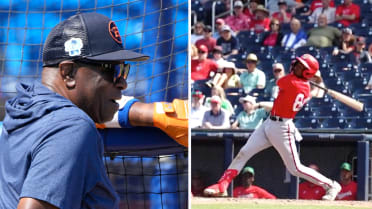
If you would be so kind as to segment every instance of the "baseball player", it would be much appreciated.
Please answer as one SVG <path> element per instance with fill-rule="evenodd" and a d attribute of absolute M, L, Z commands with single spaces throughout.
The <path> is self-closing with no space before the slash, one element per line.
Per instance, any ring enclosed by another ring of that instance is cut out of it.
<path fill-rule="evenodd" d="M 205 195 L 212 196 L 222 196 L 231 182 L 239 173 L 247 161 L 258 152 L 272 146 L 278 151 L 285 165 L 291 174 L 305 179 L 317 185 L 321 186 L 326 190 L 326 194 L 321 198 L 324 200 L 334 200 L 341 189 L 340 185 L 335 181 L 329 179 L 316 171 L 301 164 L 296 148 L 295 141 L 299 141 L 303 139 L 292 121 L 296 114 L 311 97 L 309 79 L 313 77 L 318 70 L 319 64 L 317 60 L 310 54 L 304 54 L 293 61 L 291 67 L 290 73 L 278 80 L 277 84 L 279 88 L 278 96 L 274 103 L 271 113 L 267 120 L 257 129 L 252 134 L 248 141 L 242 148 L 217 183 L 208 187 L 204 191 Z"/>

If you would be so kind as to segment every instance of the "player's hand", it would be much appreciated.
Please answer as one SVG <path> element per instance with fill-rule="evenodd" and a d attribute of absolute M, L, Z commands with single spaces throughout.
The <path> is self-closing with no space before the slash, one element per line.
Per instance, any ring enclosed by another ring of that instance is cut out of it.
<path fill-rule="evenodd" d="M 188 148 L 188 101 L 186 100 L 174 99 L 172 103 L 160 102 L 154 103 L 154 109 L 153 120 L 154 126 L 159 128 L 172 138 L 178 143 Z"/>

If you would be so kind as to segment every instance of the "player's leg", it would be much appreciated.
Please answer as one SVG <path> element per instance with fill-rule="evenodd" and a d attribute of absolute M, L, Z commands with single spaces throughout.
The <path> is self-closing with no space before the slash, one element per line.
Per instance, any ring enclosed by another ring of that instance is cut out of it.
<path fill-rule="evenodd" d="M 341 189 L 338 183 L 324 176 L 318 172 L 314 170 L 303 165 L 300 161 L 297 151 L 295 140 L 296 131 L 298 131 L 292 122 L 288 122 L 286 123 L 282 122 L 278 122 L 272 121 L 272 127 L 270 131 L 266 131 L 268 138 L 280 155 L 284 163 L 288 170 L 292 175 L 300 177 L 305 179 L 317 185 L 321 186 L 327 190 L 327 194 L 322 199 L 333 200 Z"/>
<path fill-rule="evenodd" d="M 266 120 L 259 128 L 255 130 L 249 138 L 245 145 L 242 147 L 237 155 L 219 180 L 217 184 L 212 185 L 208 187 L 204 190 L 204 195 L 220 196 L 224 195 L 228 187 L 231 182 L 239 173 L 249 159 L 257 153 L 264 149 L 265 149 L 271 146 L 270 142 L 268 141 L 264 132 L 264 128 Z"/>

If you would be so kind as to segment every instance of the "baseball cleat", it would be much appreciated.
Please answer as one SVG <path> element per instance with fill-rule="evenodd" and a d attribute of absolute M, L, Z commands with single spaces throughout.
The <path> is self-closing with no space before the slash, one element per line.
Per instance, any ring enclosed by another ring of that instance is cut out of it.
<path fill-rule="evenodd" d="M 335 200 L 335 199 L 337 195 L 341 190 L 341 188 L 340 184 L 335 181 L 333 181 L 333 183 L 331 187 L 327 189 L 326 194 L 321 198 L 324 200 L 328 200 L 332 201 Z"/>
<path fill-rule="evenodd" d="M 219 187 L 220 189 L 220 185 L 218 184 L 214 184 L 210 186 L 203 190 L 205 191 L 203 192 L 205 196 L 220 197 L 225 197 L 227 196 L 227 192 L 225 191 L 222 193 L 221 194 Z"/>

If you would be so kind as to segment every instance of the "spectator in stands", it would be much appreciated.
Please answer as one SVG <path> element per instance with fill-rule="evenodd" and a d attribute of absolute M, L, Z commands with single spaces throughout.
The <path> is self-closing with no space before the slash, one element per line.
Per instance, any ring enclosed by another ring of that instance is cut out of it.
<path fill-rule="evenodd" d="M 216 72 L 220 73 L 222 72 L 222 68 L 225 61 L 226 63 L 226 61 L 223 57 L 222 51 L 222 47 L 217 45 L 216 45 L 213 50 L 212 55 L 213 53 L 213 59 L 211 59 L 217 63 L 219 67 L 218 66 L 218 71 Z"/>
<path fill-rule="evenodd" d="M 357 196 L 357 183 L 354 181 L 353 181 L 351 165 L 349 163 L 345 162 L 341 165 L 340 170 L 341 168 L 340 175 L 340 180 L 339 182 L 342 188 L 341 190 L 336 197 L 336 200 L 356 200 Z"/>
<path fill-rule="evenodd" d="M 305 45 L 307 36 L 305 32 L 302 28 L 301 26 L 301 22 L 296 18 L 292 18 L 290 23 L 290 27 L 291 31 L 290 33 L 285 34 L 282 40 L 282 46 L 291 49 L 297 49 L 297 48 Z"/>
<path fill-rule="evenodd" d="M 318 8 L 324 7 L 323 6 L 323 0 L 313 0 L 310 5 L 309 11 L 305 13 L 304 13 L 300 15 L 307 16 L 312 15 L 313 12 Z M 335 6 L 334 0 L 330 0 L 329 5 L 329 6 L 334 8 Z M 313 21 L 316 22 L 318 21 Z"/>
<path fill-rule="evenodd" d="M 368 90 L 372 89 L 372 75 L 371 75 L 369 80 L 365 88 L 367 90 Z"/>
<path fill-rule="evenodd" d="M 343 26 L 347 27 L 348 26 L 352 23 L 358 23 L 360 18 L 360 9 L 359 5 L 352 3 L 352 0 L 344 0 L 344 3 L 338 6 L 336 10 L 336 13 L 335 20 L 340 23 L 344 25 Z"/>
<path fill-rule="evenodd" d="M 207 25 L 206 25 L 203 30 L 204 32 L 204 36 L 203 38 L 196 41 L 195 45 L 198 47 L 198 46 L 203 45 L 207 46 L 209 52 L 213 52 L 212 51 L 216 45 L 216 38 L 215 40 L 212 36 L 212 30 L 211 26 Z"/>
<path fill-rule="evenodd" d="M 237 70 L 234 63 L 225 61 L 222 65 L 222 71 L 221 76 L 215 76 L 213 80 L 213 85 L 215 85 L 224 88 L 222 89 L 233 88 L 239 88 L 240 84 L 240 78 L 238 74 L 237 76 Z"/>
<path fill-rule="evenodd" d="M 318 18 L 318 27 L 314 28 L 311 29 L 308 33 L 308 38 L 307 45 L 309 45 L 317 47 L 328 47 L 337 45 L 338 41 L 341 37 L 341 31 L 336 28 L 332 26 L 328 26 L 327 23 L 327 16 L 323 14 L 320 14 Z"/>
<path fill-rule="evenodd" d="M 356 38 L 355 49 L 353 52 L 354 55 L 356 59 L 357 63 L 358 64 L 370 62 L 372 62 L 372 60 L 370 54 L 365 49 L 366 44 L 365 42 L 365 38 L 361 36 L 360 36 Z"/>
<path fill-rule="evenodd" d="M 208 79 L 212 76 L 213 77 L 215 72 L 217 71 L 218 67 L 217 63 L 216 63 L 212 60 L 207 58 L 208 54 L 208 48 L 204 45 L 200 45 L 198 48 L 198 59 L 191 60 L 191 79 L 195 81 L 196 80 L 203 80 Z"/>
<path fill-rule="evenodd" d="M 239 99 L 239 101 L 243 107 L 243 111 L 240 112 L 237 117 L 235 122 L 232 124 L 232 128 L 235 129 L 256 129 L 263 121 L 268 115 L 268 112 L 270 112 L 272 108 L 272 102 L 260 102 L 256 103 L 256 98 L 249 95 L 246 96 Z"/>
<path fill-rule="evenodd" d="M 298 193 L 299 199 L 316 200 L 321 200 L 322 198 L 325 194 L 326 193 L 323 187 L 317 185 L 313 183 L 308 181 L 303 181 L 305 182 L 300 183 Z M 310 164 L 308 167 L 317 171 L 319 171 L 319 170 L 318 166 L 314 164 Z"/>
<path fill-rule="evenodd" d="M 234 14 L 230 16 L 229 16 L 225 19 L 225 23 L 230 26 L 231 29 L 236 32 L 243 30 L 248 30 L 250 26 L 251 19 L 243 13 L 244 4 L 239 0 L 234 2 Z"/>
<path fill-rule="evenodd" d="M 254 185 L 253 186 L 255 173 L 253 168 L 248 166 L 246 166 L 242 171 L 240 175 L 241 175 L 242 181 L 242 185 L 240 186 L 235 187 L 233 191 L 233 197 L 242 198 L 246 198 L 255 199 L 253 198 L 262 199 L 276 199 L 276 197 L 275 196 L 264 189 L 260 187 Z"/>
<path fill-rule="evenodd" d="M 256 33 L 261 33 L 269 30 L 270 23 L 269 12 L 263 5 L 258 5 L 256 9 L 254 11 L 254 17 L 251 21 L 250 30 L 252 30 Z"/>
<path fill-rule="evenodd" d="M 284 0 L 279 0 L 278 3 L 279 11 L 272 14 L 272 18 L 278 19 L 280 23 L 280 24 L 285 23 L 289 23 L 292 17 L 292 15 L 288 10 L 287 2 Z"/>
<path fill-rule="evenodd" d="M 195 44 L 197 40 L 202 39 L 204 36 L 204 31 L 203 31 L 205 26 L 203 22 L 198 22 L 194 25 L 194 29 L 192 34 L 191 35 L 191 43 L 194 44 Z"/>
<path fill-rule="evenodd" d="M 263 32 L 261 40 L 261 45 L 266 46 L 280 46 L 282 41 L 283 35 L 280 31 L 280 23 L 278 19 L 273 18 L 270 22 L 270 27 L 269 31 L 265 32 Z"/>
<path fill-rule="evenodd" d="M 279 91 L 279 89 L 276 83 L 279 79 L 285 75 L 285 71 L 284 67 L 282 63 L 274 63 L 272 66 L 272 67 L 274 78 L 270 79 L 266 85 L 264 92 L 265 96 L 267 97 L 274 98 L 274 100 L 277 96 Z"/>
<path fill-rule="evenodd" d="M 211 101 L 213 97 L 213 96 L 218 96 L 221 100 L 221 108 L 223 109 L 231 115 L 235 114 L 234 109 L 230 102 L 226 97 L 226 96 L 225 92 L 223 88 L 218 86 L 213 86 L 211 90 L 211 95 L 212 97 L 210 99 L 209 97 L 205 99 L 205 104 L 206 108 L 210 108 L 211 106 Z"/>
<path fill-rule="evenodd" d="M 226 111 L 221 108 L 221 100 L 219 96 L 215 95 L 214 97 L 213 95 L 210 101 L 211 103 L 211 110 L 204 113 L 204 116 L 202 122 L 202 128 L 211 129 L 226 129 L 230 128 L 230 124 L 229 120 L 230 114 Z"/>
<path fill-rule="evenodd" d="M 315 9 L 309 17 L 309 22 L 312 23 L 317 23 L 319 15 L 323 14 L 327 16 L 327 24 L 333 23 L 335 20 L 335 16 L 336 8 L 332 7 L 331 6 L 330 4 L 331 0 L 322 0 L 322 6 Z"/>
<path fill-rule="evenodd" d="M 332 53 L 334 56 L 338 55 L 339 53 L 348 54 L 353 51 L 355 46 L 354 41 L 355 43 L 355 38 L 352 34 L 352 30 L 349 28 L 346 28 L 342 29 L 342 35 L 338 45 L 335 47 Z"/>
<path fill-rule="evenodd" d="M 213 38 L 215 38 L 216 40 L 222 35 L 220 35 L 222 31 L 222 26 L 226 25 L 225 24 L 225 23 L 224 19 L 220 18 L 218 18 L 217 20 L 216 18 L 215 27 L 215 32 L 213 34 Z"/>
<path fill-rule="evenodd" d="M 302 7 L 305 5 L 301 2 L 298 2 L 294 0 L 285 0 L 290 11 L 293 11 L 290 13 L 295 14 L 295 9 L 298 8 Z M 279 7 L 278 2 L 280 0 L 268 0 L 267 7 L 268 11 L 269 9 L 270 14 L 272 14 L 279 11 Z"/>
<path fill-rule="evenodd" d="M 259 3 L 259 0 L 250 0 L 247 8 L 245 8 L 243 12 L 245 12 L 243 13 L 251 19 L 255 18 L 254 17 L 254 11 L 257 7 Z"/>
<path fill-rule="evenodd" d="M 257 88 L 260 89 L 264 89 L 265 87 L 266 77 L 264 72 L 256 68 L 256 67 L 258 63 L 258 59 L 256 55 L 252 53 L 249 53 L 246 59 L 246 65 L 247 69 L 240 69 L 241 73 L 240 78 L 241 87 L 243 88 L 245 93 L 248 94 L 252 90 Z"/>
<path fill-rule="evenodd" d="M 238 39 L 234 36 L 231 34 L 231 30 L 229 26 L 228 25 L 224 25 L 221 30 L 221 37 L 217 39 L 217 45 L 221 46 L 224 57 L 225 58 L 226 58 L 231 55 L 238 54 L 239 44 Z"/>
<path fill-rule="evenodd" d="M 207 109 L 204 105 L 203 107 L 203 102 L 204 96 L 202 92 L 198 90 L 197 90 L 192 93 L 191 109 L 191 113 L 189 119 L 189 124 L 190 128 L 200 128 L 202 124 L 202 119 L 203 121 L 204 114 Z"/>

